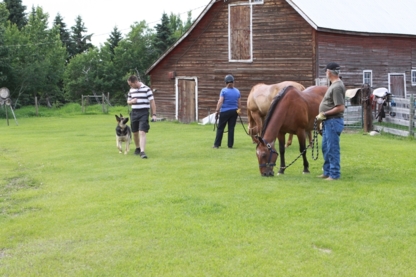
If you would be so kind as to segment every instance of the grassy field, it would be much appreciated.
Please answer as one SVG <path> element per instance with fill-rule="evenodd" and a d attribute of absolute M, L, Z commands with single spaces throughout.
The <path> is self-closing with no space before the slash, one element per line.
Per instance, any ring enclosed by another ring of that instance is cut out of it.
<path fill-rule="evenodd" d="M 314 162 L 308 150 L 311 174 L 303 176 L 301 159 L 285 171 L 285 175 L 266 178 L 260 176 L 254 146 L 241 126 L 237 124 L 235 149 L 211 149 L 215 135 L 212 125 L 182 124 L 175 122 L 157 122 L 151 124 L 146 152 L 150 159 L 143 160 L 133 154 L 135 148 L 127 155 L 119 154 L 115 144 L 115 114 L 124 113 L 126 108 L 112 108 L 107 115 L 92 111 L 83 115 L 72 107 L 55 114 L 43 110 L 40 117 L 27 117 L 24 111 L 16 111 L 19 126 L 12 120 L 8 127 L 4 118 L 0 123 L 0 276 L 373 276 L 414 276 L 416 271 L 414 260 L 416 253 L 416 149 L 414 140 L 347 132 L 341 136 L 342 172 L 341 181 L 329 182 L 314 177 L 321 174 L 322 155 Z M 293 160 L 298 154 L 297 141 L 287 151 L 287 162 Z"/>

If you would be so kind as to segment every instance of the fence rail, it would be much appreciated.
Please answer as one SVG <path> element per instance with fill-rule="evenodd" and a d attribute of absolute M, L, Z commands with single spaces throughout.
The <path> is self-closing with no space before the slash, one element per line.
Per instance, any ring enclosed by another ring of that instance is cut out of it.
<path fill-rule="evenodd" d="M 389 105 L 386 109 L 386 116 L 381 123 L 377 122 L 374 123 L 374 129 L 379 131 L 384 132 L 390 133 L 395 135 L 404 136 L 416 137 L 415 114 L 416 103 L 415 102 L 414 95 L 410 95 L 410 98 L 396 98 L 394 97 Z"/>
<path fill-rule="evenodd" d="M 415 113 L 416 103 L 413 94 L 408 98 L 399 98 L 393 97 L 391 102 L 384 107 L 385 111 L 385 116 L 382 120 L 382 122 L 378 122 L 378 118 L 376 118 L 377 112 L 373 110 L 373 122 L 374 130 L 385 132 L 400 136 L 408 136 L 416 138 Z M 353 105 L 347 100 L 345 104 L 346 109 L 344 113 L 344 118 L 345 128 L 363 128 L 363 114 L 362 107 Z"/>

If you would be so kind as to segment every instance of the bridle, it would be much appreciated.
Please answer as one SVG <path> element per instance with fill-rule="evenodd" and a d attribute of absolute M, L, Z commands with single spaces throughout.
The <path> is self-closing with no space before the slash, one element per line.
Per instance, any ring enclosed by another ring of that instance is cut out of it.
<path fill-rule="evenodd" d="M 276 163 L 271 163 L 272 155 L 274 154 L 278 155 L 278 153 L 272 148 L 271 144 L 267 142 L 267 141 L 260 137 L 258 137 L 259 141 L 264 141 L 263 142 L 266 146 L 268 149 L 270 154 L 269 155 L 268 162 L 263 164 L 259 164 L 259 167 L 272 167 L 276 166 Z M 260 142 L 259 143 L 257 146 L 260 144 Z"/>

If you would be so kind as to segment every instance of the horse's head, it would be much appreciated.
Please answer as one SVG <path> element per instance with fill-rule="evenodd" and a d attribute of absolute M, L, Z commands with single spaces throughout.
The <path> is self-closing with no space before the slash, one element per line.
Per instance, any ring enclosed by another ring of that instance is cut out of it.
<path fill-rule="evenodd" d="M 267 143 L 262 137 L 257 137 L 258 142 L 256 150 L 256 154 L 258 159 L 259 164 L 259 168 L 261 175 L 265 177 L 274 176 L 274 173 L 273 168 L 276 164 L 276 159 L 277 161 L 278 154 L 274 147 L 274 144 Z"/>

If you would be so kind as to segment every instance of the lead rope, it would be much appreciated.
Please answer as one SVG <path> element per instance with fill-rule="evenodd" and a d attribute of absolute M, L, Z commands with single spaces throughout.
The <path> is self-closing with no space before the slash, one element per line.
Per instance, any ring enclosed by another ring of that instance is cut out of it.
<path fill-rule="evenodd" d="M 240 115 L 238 115 L 239 118 L 244 130 L 246 134 L 250 136 L 250 135 L 245 128 L 244 124 Z"/>
<path fill-rule="evenodd" d="M 319 155 L 318 135 L 319 131 L 318 133 L 317 119 L 315 117 L 314 126 L 313 135 L 313 139 L 311 145 L 312 143 L 312 158 L 313 160 L 317 160 Z M 316 157 L 315 159 L 314 153 L 314 149 L 316 152 Z"/>
<path fill-rule="evenodd" d="M 250 135 L 245 128 L 244 124 L 240 115 L 238 115 L 239 120 L 240 118 L 241 125 L 242 125 L 244 130 L 246 134 L 250 136 Z M 216 117 L 213 130 L 214 132 L 218 126 L 217 127 L 218 123 L 217 124 L 218 119 Z M 226 133 L 229 131 L 224 131 L 224 133 Z"/>
<path fill-rule="evenodd" d="M 312 145 L 312 158 L 313 160 L 317 160 L 318 158 L 319 150 L 318 139 L 317 120 L 318 119 L 315 119 L 314 124 L 313 135 L 313 139 L 311 144 L 303 150 L 297 158 L 288 165 L 284 167 L 279 167 L 282 169 L 286 169 L 296 162 L 307 150 L 308 147 Z M 316 153 L 316 157 L 315 159 L 314 152 L 314 148 L 315 147 Z"/>

